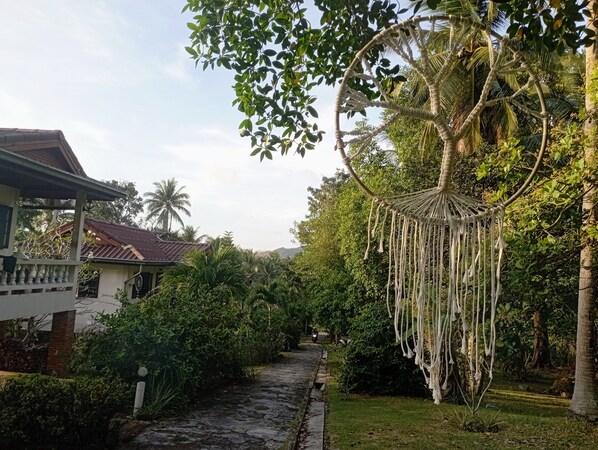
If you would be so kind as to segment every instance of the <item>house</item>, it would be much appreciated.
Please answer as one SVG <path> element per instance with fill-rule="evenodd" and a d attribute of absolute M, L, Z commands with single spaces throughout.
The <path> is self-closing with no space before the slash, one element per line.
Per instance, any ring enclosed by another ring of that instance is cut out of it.
<path fill-rule="evenodd" d="M 68 362 L 68 356 L 74 340 L 75 300 L 78 282 L 78 269 L 83 238 L 84 206 L 90 201 L 107 201 L 126 196 L 122 192 L 87 176 L 61 131 L 0 128 L 0 331 L 1 335 L 9 320 L 48 314 L 52 314 L 52 320 L 47 365 L 48 371 L 65 374 Z M 68 260 L 42 260 L 28 259 L 14 252 L 18 208 L 40 208 L 31 199 L 48 199 L 46 209 L 72 209 L 74 213 L 73 232 Z"/>
<path fill-rule="evenodd" d="M 192 250 L 207 250 L 211 245 L 188 242 L 162 240 L 155 232 L 144 229 L 86 218 L 84 228 L 87 238 L 82 250 L 81 260 L 87 260 L 95 276 L 79 286 L 76 308 L 77 312 L 75 329 L 80 330 L 94 323 L 94 316 L 99 312 L 114 313 L 121 305 L 115 295 L 119 290 L 124 292 L 129 299 L 141 298 L 159 285 L 164 272 L 169 267 L 179 263 L 185 254 Z M 72 229 L 72 223 L 63 227 L 59 232 L 66 233 Z"/>

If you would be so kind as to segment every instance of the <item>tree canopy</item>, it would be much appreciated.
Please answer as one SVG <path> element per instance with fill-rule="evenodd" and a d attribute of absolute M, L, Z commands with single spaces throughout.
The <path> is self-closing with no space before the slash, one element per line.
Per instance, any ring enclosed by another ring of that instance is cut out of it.
<path fill-rule="evenodd" d="M 411 8 L 400 8 L 398 2 L 386 0 L 359 0 L 348 2 L 341 0 L 296 0 L 289 2 L 274 0 L 189 0 L 183 9 L 195 14 L 189 24 L 191 44 L 185 48 L 197 64 L 205 70 L 217 67 L 234 72 L 235 105 L 246 116 L 239 126 L 241 135 L 251 138 L 252 154 L 271 159 L 276 151 L 284 154 L 295 151 L 304 157 L 306 151 L 314 149 L 323 136 L 315 107 L 317 86 L 334 86 L 342 77 L 357 51 L 378 32 L 425 8 L 466 13 L 475 19 L 496 17 L 499 10 L 509 23 L 507 32 L 524 44 L 563 52 L 567 49 L 589 44 L 594 36 L 593 31 L 584 25 L 584 17 L 589 15 L 587 0 L 502 0 L 498 1 L 436 0 L 417 0 L 406 4 Z M 374 51 L 367 56 L 379 77 L 397 81 L 401 79 L 400 67 L 392 64 L 382 52 Z M 376 95 L 363 85 L 353 86 L 370 97 Z"/>
<path fill-rule="evenodd" d="M 139 215 L 143 210 L 143 200 L 137 190 L 134 182 L 126 181 L 111 180 L 103 182 L 110 186 L 121 190 L 125 192 L 127 196 L 108 202 L 103 201 L 93 203 L 86 216 L 99 220 L 123 225 L 138 226 L 138 219 Z"/>
<path fill-rule="evenodd" d="M 194 19 L 188 25 L 191 30 L 191 45 L 186 49 L 203 69 L 222 67 L 235 73 L 235 104 L 246 117 L 240 125 L 241 135 L 251 137 L 253 153 L 271 159 L 274 152 L 280 151 L 282 155 L 294 150 L 302 156 L 322 139 L 322 133 L 316 121 L 318 113 L 314 107 L 316 97 L 313 90 L 318 85 L 333 86 L 340 78 L 356 52 L 379 30 L 398 21 L 399 14 L 405 13 L 407 9 L 400 10 L 395 2 L 361 0 L 350 2 L 335 0 L 308 2 L 301 0 L 291 2 L 252 0 L 189 0 L 185 8 L 194 13 Z M 381 76 L 398 75 L 399 67 L 380 67 Z M 382 55 L 372 55 L 377 60 Z"/>

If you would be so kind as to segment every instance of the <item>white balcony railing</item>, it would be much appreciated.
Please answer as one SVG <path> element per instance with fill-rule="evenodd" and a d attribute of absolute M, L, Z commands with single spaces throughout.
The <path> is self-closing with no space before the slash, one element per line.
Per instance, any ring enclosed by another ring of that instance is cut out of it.
<path fill-rule="evenodd" d="M 18 259 L 14 273 L 10 273 L 3 271 L 0 272 L 0 295 L 6 295 L 22 293 L 45 292 L 56 290 L 73 290 L 75 287 L 75 269 L 80 263 L 76 261 L 58 260 Z"/>
<path fill-rule="evenodd" d="M 75 269 L 80 263 L 75 261 L 63 260 L 18 259 L 14 273 L 0 271 L 0 295 L 13 291 L 31 291 L 66 290 L 72 290 L 75 285 L 74 274 L 75 276 Z"/>
<path fill-rule="evenodd" d="M 77 284 L 75 280 L 76 269 L 80 262 L 67 260 L 51 260 L 17 259 L 14 273 L 9 273 L 3 270 L 3 261 L 0 256 L 0 320 L 25 317 L 74 309 L 74 301 Z"/>

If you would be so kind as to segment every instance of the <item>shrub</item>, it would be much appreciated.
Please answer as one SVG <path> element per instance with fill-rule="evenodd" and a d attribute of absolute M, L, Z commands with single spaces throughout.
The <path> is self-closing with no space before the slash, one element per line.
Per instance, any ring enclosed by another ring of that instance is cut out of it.
<path fill-rule="evenodd" d="M 181 411 L 184 406 L 184 392 L 180 374 L 176 373 L 163 373 L 160 377 L 152 376 L 149 377 L 146 387 L 144 400 L 142 408 L 137 412 L 136 417 L 143 420 L 154 420 L 173 415 Z"/>
<path fill-rule="evenodd" d="M 157 294 L 134 304 L 125 302 L 117 314 L 99 316 L 99 321 L 105 328 L 104 332 L 84 335 L 75 346 L 73 369 L 80 372 L 101 373 L 105 371 L 117 374 L 125 380 L 135 381 L 139 365 L 147 367 L 150 375 L 160 379 L 169 374 L 177 373 L 177 383 L 191 401 L 200 392 L 226 381 L 244 377 L 244 362 L 240 349 L 242 336 L 237 332 L 240 323 L 237 312 L 225 302 L 208 293 L 197 297 L 184 290 L 178 291 L 176 299 L 164 288 Z"/>
<path fill-rule="evenodd" d="M 47 448 L 103 448 L 116 438 L 110 427 L 110 421 L 115 414 L 123 409 L 127 391 L 123 383 L 115 379 L 97 378 L 81 378 L 65 380 L 43 375 L 27 375 L 8 379 L 0 391 L 0 440 L 2 448 L 23 449 L 42 446 Z"/>
<path fill-rule="evenodd" d="M 282 347 L 282 335 L 272 330 L 266 329 L 259 331 L 245 324 L 240 331 L 240 355 L 246 365 L 256 365 L 268 363 L 276 359 Z"/>
<path fill-rule="evenodd" d="M 475 414 L 468 409 L 466 410 L 455 409 L 447 419 L 450 423 L 458 429 L 469 432 L 478 433 L 494 433 L 499 431 L 504 424 L 504 422 L 499 419 L 499 410 L 490 415 L 485 415 Z"/>
<path fill-rule="evenodd" d="M 277 324 L 277 327 L 280 331 L 282 344 L 282 348 L 286 351 L 298 348 L 302 334 L 303 328 L 303 323 L 298 312 L 292 311 L 289 313 L 283 313 Z M 300 309 L 298 307 L 294 309 Z"/>
<path fill-rule="evenodd" d="M 383 395 L 397 395 L 424 396 L 428 395 L 423 375 L 411 359 L 404 357 L 400 345 L 396 341 L 392 321 L 388 316 L 385 305 L 378 303 L 373 303 L 365 306 L 352 324 L 350 331 L 351 342 L 347 347 L 344 360 L 341 366 L 340 386 L 342 391 Z"/>

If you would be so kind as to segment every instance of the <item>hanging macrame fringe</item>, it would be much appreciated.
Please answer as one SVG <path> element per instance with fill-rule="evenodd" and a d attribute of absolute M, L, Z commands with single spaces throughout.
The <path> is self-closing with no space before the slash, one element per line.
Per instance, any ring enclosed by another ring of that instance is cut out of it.
<path fill-rule="evenodd" d="M 495 321 L 497 300 L 500 294 L 500 267 L 505 244 L 502 237 L 504 208 L 500 206 L 490 206 L 468 197 L 435 188 L 379 202 L 377 198 L 373 200 L 368 229 L 368 252 L 372 237 L 380 243 L 379 251 L 384 251 L 384 242 L 389 255 L 387 298 L 389 314 L 394 317 L 396 337 L 405 357 L 415 357 L 415 362 L 422 370 L 435 402 L 440 402 L 455 360 L 452 345 L 454 334 L 460 332 L 461 340 L 460 351 L 466 359 L 471 380 L 480 381 L 484 368 L 488 371 L 488 378 L 492 379 L 496 339 Z M 394 294 L 394 312 L 390 302 Z"/>

